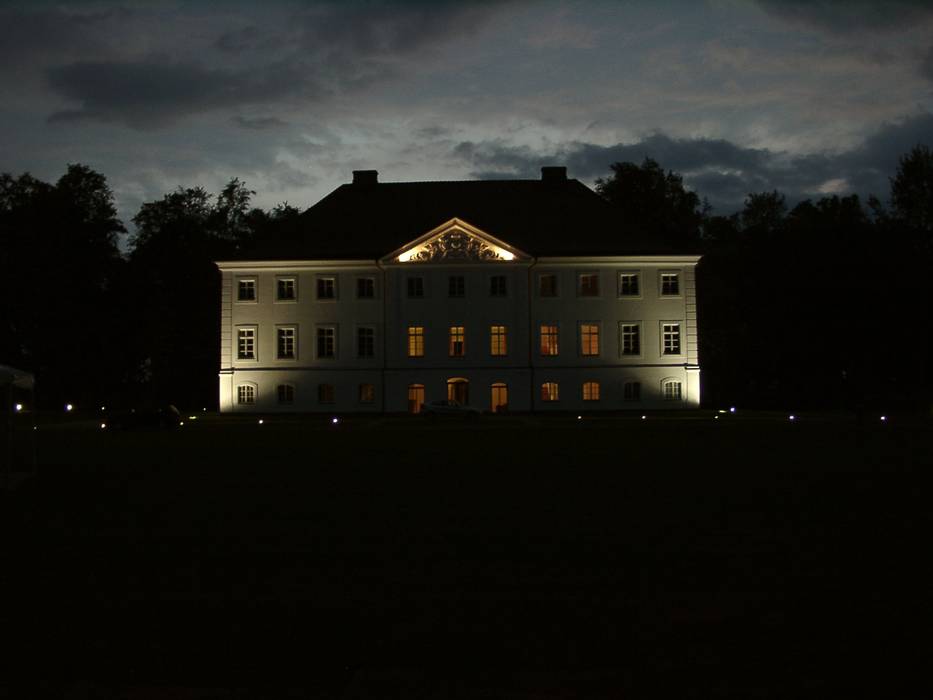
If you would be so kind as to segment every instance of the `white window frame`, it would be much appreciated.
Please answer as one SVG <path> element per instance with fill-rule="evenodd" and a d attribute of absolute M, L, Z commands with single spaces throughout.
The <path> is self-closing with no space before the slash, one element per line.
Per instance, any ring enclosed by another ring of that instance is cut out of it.
<path fill-rule="evenodd" d="M 315 326 L 314 343 L 315 358 L 319 360 L 337 360 L 339 352 L 339 339 L 338 326 L 335 324 L 318 324 Z M 321 330 L 326 330 L 329 329 L 333 331 L 333 355 L 321 355 L 320 352 L 319 334 Z"/>
<path fill-rule="evenodd" d="M 639 299 L 643 298 L 643 275 L 641 269 L 620 269 L 617 273 L 617 294 L 619 299 Z M 634 276 L 637 280 L 638 294 L 623 294 L 623 276 Z"/>
<path fill-rule="evenodd" d="M 298 275 L 277 275 L 274 280 L 275 288 L 274 303 L 287 304 L 293 304 L 298 302 Z M 280 282 L 287 282 L 292 281 L 294 295 L 290 298 L 281 298 L 279 295 L 279 286 Z"/>
<path fill-rule="evenodd" d="M 684 357 L 684 322 L 681 320 L 663 320 L 659 322 L 659 350 L 661 357 L 671 357 L 675 358 Z M 665 334 L 664 327 L 667 325 L 676 325 L 678 328 L 678 338 L 679 352 L 675 353 L 669 353 L 665 352 Z"/>
<path fill-rule="evenodd" d="M 259 299 L 259 292 L 258 277 L 254 275 L 247 276 L 235 276 L 234 303 L 241 304 L 257 304 Z M 254 299 L 239 299 L 240 282 L 252 282 L 254 294 Z"/>
<path fill-rule="evenodd" d="M 577 328 L 577 332 L 578 356 L 582 358 L 601 358 L 603 348 L 601 322 L 589 320 L 578 321 Z M 584 354 L 583 329 L 584 325 L 596 327 L 597 351 L 595 354 Z"/>
<path fill-rule="evenodd" d="M 538 356 L 542 358 L 554 358 L 560 356 L 561 342 L 561 328 L 559 322 L 538 322 Z M 544 354 L 542 351 L 542 340 L 544 336 L 541 328 L 545 326 L 556 328 L 557 352 L 553 354 Z"/>
<path fill-rule="evenodd" d="M 489 351 L 490 357 L 507 357 L 509 354 L 509 336 L 508 327 L 505 323 L 493 322 L 489 326 Z M 494 353 L 493 348 L 494 328 L 502 328 L 501 339 L 501 343 L 504 347 L 504 352 Z"/>
<path fill-rule="evenodd" d="M 339 298 L 339 291 L 338 276 L 335 274 L 319 274 L 315 276 L 315 300 L 319 302 L 328 303 L 336 302 Z M 320 295 L 321 287 L 321 281 L 331 280 L 333 288 L 333 296 L 329 297 L 323 297 Z"/>
<path fill-rule="evenodd" d="M 258 385 L 254 382 L 250 382 L 239 382 L 236 387 L 236 406 L 255 406 L 258 400 Z M 252 400 L 248 401 L 241 401 L 241 389 L 250 389 L 252 392 Z"/>
<path fill-rule="evenodd" d="M 355 279 L 355 291 L 357 300 L 369 301 L 377 298 L 377 290 L 376 277 L 371 275 L 358 275 Z M 372 296 L 360 296 L 360 282 L 363 280 L 370 280 L 372 283 L 372 289 L 373 293 Z"/>
<path fill-rule="evenodd" d="M 641 358 L 643 355 L 643 342 L 642 321 L 637 321 L 626 320 L 619 322 L 618 326 L 619 332 L 619 358 Z M 638 344 L 638 353 L 626 353 L 624 350 L 625 326 L 633 326 L 636 328 Z"/>
<path fill-rule="evenodd" d="M 578 270 L 576 273 L 576 292 L 577 298 L 590 299 L 598 299 L 602 297 L 603 292 L 603 288 L 600 270 L 594 270 Z M 595 276 L 597 281 L 597 287 L 596 294 L 583 294 L 583 276 Z"/>
<path fill-rule="evenodd" d="M 672 299 L 682 298 L 683 294 L 683 274 L 681 270 L 658 270 L 658 294 L 659 298 Z M 676 275 L 677 279 L 677 286 L 678 290 L 676 294 L 666 294 L 663 290 L 664 285 L 663 282 L 665 275 Z"/>
<path fill-rule="evenodd" d="M 275 356 L 276 360 L 292 362 L 298 360 L 298 342 L 299 334 L 297 324 L 283 324 L 281 325 L 276 325 L 274 340 Z M 293 348 L 293 352 L 292 356 L 284 356 L 280 355 L 280 346 L 279 339 L 280 331 L 287 331 L 289 330 L 293 332 L 292 342 Z"/>
<path fill-rule="evenodd" d="M 259 359 L 259 333 L 257 324 L 240 324 L 236 326 L 236 332 L 234 338 L 234 356 L 237 362 L 258 363 Z M 241 331 L 251 331 L 253 343 L 253 357 L 241 357 L 240 352 L 240 335 Z"/>
<path fill-rule="evenodd" d="M 661 399 L 666 402 L 681 402 L 685 400 L 684 381 L 678 377 L 666 377 L 660 381 Z M 667 395 L 667 388 L 669 384 L 677 384 L 679 396 L 675 397 Z"/>

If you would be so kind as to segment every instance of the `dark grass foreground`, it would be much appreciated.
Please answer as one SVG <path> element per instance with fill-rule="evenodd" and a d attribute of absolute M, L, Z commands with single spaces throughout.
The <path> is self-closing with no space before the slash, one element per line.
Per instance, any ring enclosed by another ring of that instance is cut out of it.
<path fill-rule="evenodd" d="M 332 425 L 323 416 L 265 422 L 204 416 L 173 433 L 100 431 L 90 422 L 40 426 L 40 477 L 3 497 L 3 686 L 11 697 L 226 698 L 230 697 L 405 698 L 833 697 L 843 689 L 875 688 L 903 698 L 926 695 L 912 678 L 930 659 L 931 477 L 933 442 L 929 419 L 821 417 L 722 417 L 707 413 L 688 419 L 620 417 L 581 420 L 511 418 L 429 426 L 415 419 L 355 419 Z"/>

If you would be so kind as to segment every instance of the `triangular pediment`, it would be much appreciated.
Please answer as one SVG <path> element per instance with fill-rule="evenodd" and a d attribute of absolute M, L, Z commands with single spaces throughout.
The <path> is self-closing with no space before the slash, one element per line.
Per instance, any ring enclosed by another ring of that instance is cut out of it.
<path fill-rule="evenodd" d="M 501 240 L 458 218 L 452 218 L 383 258 L 383 262 L 422 263 L 503 262 L 529 259 L 528 255 Z"/>

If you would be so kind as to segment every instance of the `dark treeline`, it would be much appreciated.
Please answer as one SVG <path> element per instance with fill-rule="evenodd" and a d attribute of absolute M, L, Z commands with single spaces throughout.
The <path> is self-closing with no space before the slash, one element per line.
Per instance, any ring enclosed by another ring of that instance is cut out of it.
<path fill-rule="evenodd" d="M 871 196 L 865 204 L 855 195 L 803 201 L 790 208 L 780 192 L 749 193 L 741 213 L 717 217 L 697 194 L 685 189 L 681 178 L 653 161 L 613 164 L 610 176 L 597 182 L 597 191 L 621 210 L 629 226 L 656 233 L 683 248 L 703 253 L 697 280 L 704 404 L 792 408 L 929 407 L 932 385 L 929 325 L 933 316 L 933 152 L 921 145 L 902 157 L 886 204 Z M 0 361 L 37 373 L 40 406 L 173 403 L 183 408 L 216 407 L 219 358 L 219 274 L 213 262 L 275 237 L 294 235 L 299 210 L 283 204 L 268 212 L 251 206 L 252 191 L 235 178 L 216 196 L 200 188 L 179 189 L 139 208 L 126 252 L 117 243 L 126 228 L 119 222 L 106 178 L 83 165 L 72 165 L 54 185 L 29 176 L 0 175 Z"/>

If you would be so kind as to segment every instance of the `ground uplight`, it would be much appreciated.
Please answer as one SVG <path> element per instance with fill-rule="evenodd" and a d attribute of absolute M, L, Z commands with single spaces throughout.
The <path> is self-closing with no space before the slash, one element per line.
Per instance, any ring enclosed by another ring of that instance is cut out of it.
<path fill-rule="evenodd" d="M 100 423 L 100 429 L 105 429 L 107 428 L 107 424 L 104 422 Z"/>
<path fill-rule="evenodd" d="M 339 424 L 339 418 L 337 417 L 333 417 L 331 420 L 332 424 L 337 425 L 335 424 Z"/>
<path fill-rule="evenodd" d="M 736 408 L 734 407 L 730 407 L 729 411 L 730 413 L 734 413 L 736 412 Z"/>
<path fill-rule="evenodd" d="M 17 412 L 21 412 L 23 409 L 23 405 L 20 403 L 16 403 L 14 407 L 15 411 Z"/>
<path fill-rule="evenodd" d="M 885 422 L 887 421 L 887 417 L 886 415 L 882 415 L 881 417 L 880 415 L 880 421 Z"/>
<path fill-rule="evenodd" d="M 74 407 L 73 404 L 68 403 L 68 404 L 65 405 L 65 410 L 66 412 L 70 412 L 72 411 Z"/>
<path fill-rule="evenodd" d="M 264 419 L 259 418 L 258 423 L 259 425 L 263 425 L 264 423 Z"/>
<path fill-rule="evenodd" d="M 791 421 L 795 421 L 796 420 L 796 416 L 794 414 L 790 414 L 787 418 Z"/>

